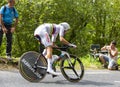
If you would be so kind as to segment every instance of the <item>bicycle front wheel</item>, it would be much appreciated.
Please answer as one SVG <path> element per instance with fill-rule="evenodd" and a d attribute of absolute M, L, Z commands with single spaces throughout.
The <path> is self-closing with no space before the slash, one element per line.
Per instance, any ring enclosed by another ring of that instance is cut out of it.
<path fill-rule="evenodd" d="M 19 63 L 19 71 L 22 76 L 27 80 L 31 82 L 37 82 L 41 80 L 45 77 L 47 68 L 47 64 L 45 58 L 41 55 L 39 53 L 32 51 L 31 51 L 24 53 L 21 57 Z M 35 63 L 37 59 L 37 63 L 35 65 Z M 39 60 L 38 58 L 39 56 Z"/>
<path fill-rule="evenodd" d="M 66 56 L 65 55 L 61 62 L 60 67 L 61 71 L 63 75 L 68 81 L 73 82 L 77 82 L 81 80 L 84 74 L 84 68 L 83 64 L 80 59 L 73 55 L 70 55 L 70 58 L 69 58 Z"/>

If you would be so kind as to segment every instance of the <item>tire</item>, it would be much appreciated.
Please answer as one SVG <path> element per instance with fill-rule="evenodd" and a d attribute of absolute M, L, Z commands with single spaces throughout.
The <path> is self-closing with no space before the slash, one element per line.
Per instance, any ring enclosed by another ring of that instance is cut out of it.
<path fill-rule="evenodd" d="M 63 56 L 65 57 L 61 60 L 60 68 L 61 70 L 62 75 L 63 73 L 64 78 L 71 82 L 79 82 L 82 78 L 84 74 L 84 68 L 83 64 L 80 59 L 75 56 L 72 55 L 71 54 L 69 59 L 67 56 Z M 71 61 L 71 66 L 70 64 Z M 76 71 L 76 75 L 75 73 Z"/>
<path fill-rule="evenodd" d="M 33 51 L 31 51 L 24 53 L 21 57 L 19 63 L 19 71 L 22 76 L 27 80 L 31 82 L 38 82 L 44 78 L 46 74 L 47 68 L 47 64 L 46 60 L 43 56 L 38 53 Z M 38 57 L 40 57 L 38 61 L 37 66 L 40 66 L 45 68 L 37 68 L 39 67 L 34 68 L 35 62 L 36 61 Z"/>

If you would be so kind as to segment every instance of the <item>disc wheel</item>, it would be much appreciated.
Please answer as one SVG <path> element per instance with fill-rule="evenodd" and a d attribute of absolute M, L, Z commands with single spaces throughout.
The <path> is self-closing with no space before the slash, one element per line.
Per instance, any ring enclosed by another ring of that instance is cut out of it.
<path fill-rule="evenodd" d="M 31 82 L 37 82 L 41 80 L 45 77 L 47 68 L 47 63 L 44 57 L 38 53 L 33 51 L 31 51 L 24 53 L 21 57 L 19 63 L 19 71 L 22 76 L 27 80 Z M 38 57 L 39 57 L 38 62 L 37 60 L 37 64 L 35 67 L 35 63 Z"/>

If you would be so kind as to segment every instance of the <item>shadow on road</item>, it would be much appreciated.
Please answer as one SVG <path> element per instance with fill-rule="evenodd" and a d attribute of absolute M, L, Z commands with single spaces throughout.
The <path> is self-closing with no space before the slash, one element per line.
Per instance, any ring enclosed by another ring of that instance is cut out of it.
<path fill-rule="evenodd" d="M 106 82 L 98 82 L 85 80 L 81 80 L 80 82 L 76 82 L 76 83 L 69 82 L 66 80 L 57 80 L 53 82 L 48 81 L 42 82 L 39 83 L 51 84 L 52 83 L 60 85 L 60 84 L 65 85 L 72 85 L 70 86 L 74 85 L 73 86 L 77 85 L 82 86 L 84 85 L 85 87 L 92 86 L 90 87 L 94 86 L 96 87 L 97 86 L 103 86 L 107 87 L 115 85 L 114 84 Z"/>

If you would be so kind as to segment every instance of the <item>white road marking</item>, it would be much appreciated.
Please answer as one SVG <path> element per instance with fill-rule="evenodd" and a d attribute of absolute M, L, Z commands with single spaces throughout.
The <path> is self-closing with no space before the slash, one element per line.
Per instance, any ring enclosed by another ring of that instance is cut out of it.
<path fill-rule="evenodd" d="M 116 83 L 120 83 L 120 81 L 113 81 Z"/>

